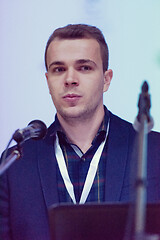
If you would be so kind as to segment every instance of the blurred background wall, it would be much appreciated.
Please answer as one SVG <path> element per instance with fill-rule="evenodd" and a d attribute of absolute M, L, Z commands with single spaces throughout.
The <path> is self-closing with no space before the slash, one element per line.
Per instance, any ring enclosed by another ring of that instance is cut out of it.
<path fill-rule="evenodd" d="M 0 124 L 1 128 L 0 135 L 0 153 L 5 148 L 11 136 L 16 129 L 25 127 L 32 119 L 41 119 L 49 126 L 54 119 L 55 110 L 48 92 L 45 76 L 44 57 L 44 52 L 46 43 L 50 35 L 54 29 L 71 23 L 85 23 L 98 26 L 104 34 L 109 46 L 110 54 L 110 62 L 109 66 L 114 70 L 114 76 L 109 90 L 104 96 L 104 102 L 109 109 L 114 113 L 127 120 L 133 122 L 138 110 L 137 107 L 138 96 L 140 92 L 143 81 L 148 80 L 152 102 L 151 112 L 155 122 L 154 130 L 160 131 L 160 13 L 160 0 L 136 0 L 132 1 L 126 0 L 57 0 L 0 0 L 0 113 Z"/>

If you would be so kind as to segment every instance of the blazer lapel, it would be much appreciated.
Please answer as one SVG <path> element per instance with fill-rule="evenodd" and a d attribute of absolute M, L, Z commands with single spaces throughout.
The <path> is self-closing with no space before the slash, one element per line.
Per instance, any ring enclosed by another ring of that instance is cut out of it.
<path fill-rule="evenodd" d="M 42 143 L 38 145 L 38 164 L 42 189 L 47 207 L 49 207 L 53 204 L 58 202 L 57 182 L 56 175 L 56 160 L 54 150 L 54 137 L 49 136 L 39 143 Z"/>
<path fill-rule="evenodd" d="M 128 128 L 125 123 L 126 122 L 122 120 L 115 116 L 111 114 L 110 123 L 110 127 L 109 131 L 108 140 L 106 144 L 107 151 L 106 172 L 105 197 L 105 201 L 120 201 L 120 196 L 123 184 L 127 158 L 127 154 L 129 142 L 129 133 Z"/>

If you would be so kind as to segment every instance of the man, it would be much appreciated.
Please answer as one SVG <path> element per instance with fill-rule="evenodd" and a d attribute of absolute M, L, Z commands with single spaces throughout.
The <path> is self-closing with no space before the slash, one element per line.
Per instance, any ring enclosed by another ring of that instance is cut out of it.
<path fill-rule="evenodd" d="M 130 172 L 132 155 L 134 148 L 135 136 L 136 134 L 131 124 L 121 119 L 109 112 L 107 108 L 103 106 L 103 93 L 108 90 L 113 74 L 111 69 L 108 69 L 108 47 L 100 30 L 93 26 L 83 25 L 69 25 L 63 28 L 58 29 L 52 34 L 47 43 L 45 55 L 46 73 L 46 77 L 49 89 L 52 99 L 57 111 L 55 121 L 49 128 L 46 137 L 39 141 L 32 140 L 26 141 L 23 147 L 23 157 L 14 163 L 10 168 L 1 178 L 0 203 L 0 235 L 1 239 L 32 239 L 45 240 L 49 239 L 48 214 L 48 209 L 52 204 L 66 202 L 75 203 L 96 202 L 100 203 L 105 202 L 127 202 L 131 200 L 129 195 L 132 188 L 130 184 Z M 149 132 L 148 165 L 148 202 L 154 202 L 159 201 L 160 197 L 160 135 L 157 133 Z"/>

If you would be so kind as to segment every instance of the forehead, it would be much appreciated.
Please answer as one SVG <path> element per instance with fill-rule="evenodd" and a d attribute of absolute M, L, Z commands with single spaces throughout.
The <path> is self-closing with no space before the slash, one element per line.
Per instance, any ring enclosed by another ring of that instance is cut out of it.
<path fill-rule="evenodd" d="M 57 61 L 75 61 L 79 59 L 90 59 L 93 61 L 102 63 L 100 48 L 100 46 L 98 42 L 94 39 L 54 39 L 50 44 L 47 51 L 47 63 L 49 66 L 51 62 L 56 60 Z"/>

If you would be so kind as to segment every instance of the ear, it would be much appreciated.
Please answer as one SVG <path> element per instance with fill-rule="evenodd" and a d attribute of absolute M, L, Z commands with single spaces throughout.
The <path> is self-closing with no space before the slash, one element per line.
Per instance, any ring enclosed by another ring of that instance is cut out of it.
<path fill-rule="evenodd" d="M 46 71 L 45 76 L 48 82 L 48 71 L 47 73 Z"/>
<path fill-rule="evenodd" d="M 48 79 L 48 72 L 46 72 L 45 75 L 47 82 L 47 83 L 49 90 L 49 94 L 50 92 L 50 91 Z"/>
<path fill-rule="evenodd" d="M 110 85 L 113 75 L 113 71 L 110 69 L 108 70 L 104 73 L 104 85 L 103 92 L 106 92 L 108 89 Z"/>

